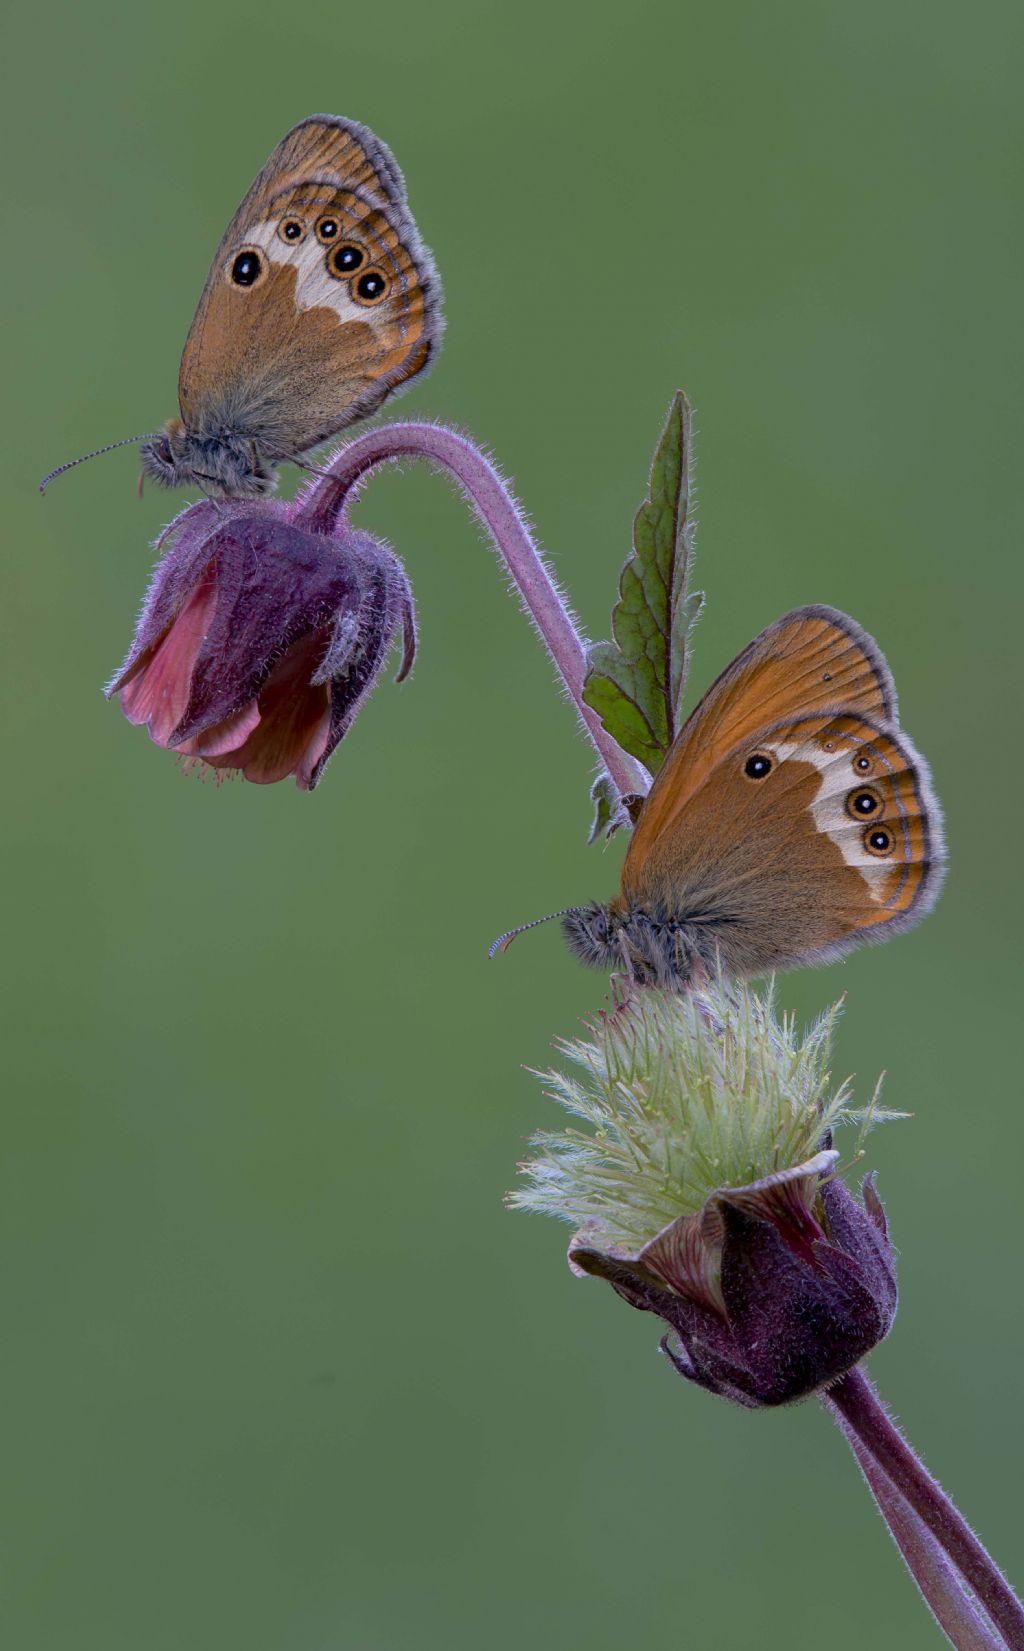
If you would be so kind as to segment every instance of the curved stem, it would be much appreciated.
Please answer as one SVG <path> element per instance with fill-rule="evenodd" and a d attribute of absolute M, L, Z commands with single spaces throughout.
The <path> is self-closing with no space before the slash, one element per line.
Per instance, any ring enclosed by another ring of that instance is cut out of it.
<path fill-rule="evenodd" d="M 835 1411 L 836 1419 L 859 1464 L 872 1495 L 906 1564 L 934 1618 L 956 1651 L 1005 1651 L 1006 1641 L 995 1630 L 941 1547 L 901 1494 L 883 1472 L 842 1415 Z"/>
<path fill-rule="evenodd" d="M 638 763 L 620 748 L 582 698 L 586 666 L 586 643 L 546 566 L 512 494 L 493 465 L 473 443 L 446 427 L 420 423 L 397 423 L 370 430 L 346 445 L 329 461 L 320 478 L 296 500 L 296 518 L 318 531 L 329 530 L 365 476 L 378 466 L 405 457 L 416 457 L 449 474 L 457 481 L 504 560 L 526 608 L 553 659 L 601 761 L 620 795 L 646 792 L 651 780 Z"/>
<path fill-rule="evenodd" d="M 971 1590 L 1003 1638 L 1007 1651 L 1024 1651 L 1024 1607 L 997 1566 L 947 1495 L 929 1474 L 890 1417 L 865 1372 L 855 1367 L 823 1394 L 824 1403 L 836 1416 L 847 1437 L 856 1441 L 928 1531 Z"/>

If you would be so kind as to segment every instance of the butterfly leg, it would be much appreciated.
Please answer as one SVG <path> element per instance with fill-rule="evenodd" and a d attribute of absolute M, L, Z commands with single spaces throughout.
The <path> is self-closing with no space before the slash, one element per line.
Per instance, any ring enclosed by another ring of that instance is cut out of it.
<path fill-rule="evenodd" d="M 622 958 L 624 971 L 631 984 L 637 984 L 639 977 L 634 965 L 634 960 L 624 933 L 620 929 L 617 939 L 618 948 Z"/>
<path fill-rule="evenodd" d="M 219 495 L 215 494 L 202 485 L 205 480 L 218 485 L 216 478 L 198 471 L 193 473 L 196 482 L 206 501 L 213 505 L 218 514 L 223 514 L 222 502 Z"/>
<path fill-rule="evenodd" d="M 687 988 L 698 989 L 707 984 L 710 978 L 710 972 L 704 959 L 697 952 L 687 949 L 680 936 L 677 936 L 677 953 L 680 976 L 685 976 Z"/>

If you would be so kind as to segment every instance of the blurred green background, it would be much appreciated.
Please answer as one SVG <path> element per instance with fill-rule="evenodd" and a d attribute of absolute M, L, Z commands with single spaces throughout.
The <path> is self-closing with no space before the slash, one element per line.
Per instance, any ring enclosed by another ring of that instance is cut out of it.
<path fill-rule="evenodd" d="M 135 491 L 136 458 L 125 450 L 34 494 L 51 464 L 173 414 L 177 360 L 213 247 L 254 172 L 290 123 L 321 108 L 358 116 L 393 145 L 447 288 L 448 337 L 437 368 L 393 412 L 452 420 L 485 442 L 511 476 L 590 633 L 601 635 L 663 413 L 678 384 L 695 402 L 701 515 L 698 580 L 707 591 L 690 693 L 789 605 L 824 600 L 851 610 L 890 654 L 907 729 L 931 759 L 950 825 L 952 876 L 934 916 L 909 938 L 783 982 L 782 1002 L 806 1015 L 849 993 L 838 1063 L 917 1115 L 871 1142 L 902 1258 L 902 1312 L 871 1368 L 926 1458 L 1021 1584 L 1020 1289 L 1019 766 L 1015 753 L 1021 598 L 1019 447 L 1021 12 L 1013 3 L 591 4 L 307 5 L 285 14 L 216 0 L 147 7 L 14 5 L 5 24 L 3 104 L 15 198 L 7 235 L 5 866 L 4 1387 L 4 1621 L 17 1651 L 397 1651 L 492 1646 L 810 1651 L 939 1644 L 839 1438 L 816 1407 L 746 1416 L 685 1387 L 656 1355 L 657 1326 L 566 1271 L 564 1231 L 502 1209 L 526 1135 L 556 1112 L 524 1070 L 602 1000 L 602 979 L 573 965 L 552 925 L 488 966 L 485 944 L 508 925 L 614 888 L 621 848 L 587 849 L 589 753 L 476 527 L 446 484 L 416 466 L 371 482 L 358 517 L 406 555 L 420 605 L 423 650 L 413 682 L 380 690 L 315 794 L 192 781 L 99 695 L 127 645 L 159 528 L 181 501 Z"/>

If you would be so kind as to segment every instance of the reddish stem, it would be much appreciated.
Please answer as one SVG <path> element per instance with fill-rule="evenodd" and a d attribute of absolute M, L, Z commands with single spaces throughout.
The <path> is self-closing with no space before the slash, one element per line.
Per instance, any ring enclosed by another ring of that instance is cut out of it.
<path fill-rule="evenodd" d="M 651 781 L 644 769 L 619 747 L 581 697 L 586 671 L 586 643 L 549 572 L 513 496 L 494 466 L 473 443 L 450 429 L 432 424 L 401 423 L 385 425 L 362 434 L 336 453 L 318 479 L 296 500 L 296 518 L 312 528 L 327 531 L 350 502 L 361 481 L 377 466 L 406 457 L 417 457 L 450 474 L 458 483 L 505 562 L 527 611 L 552 657 L 602 763 L 620 795 L 645 793 Z"/>
<path fill-rule="evenodd" d="M 879 1509 L 925 1601 L 938 1624 L 957 1651 L 1005 1651 L 1006 1642 L 995 1630 L 935 1539 L 880 1468 L 842 1416 L 836 1413 L 836 1420 L 844 1433 Z"/>
<path fill-rule="evenodd" d="M 896 1427 L 864 1371 L 856 1366 L 825 1392 L 823 1398 L 852 1445 L 893 1533 L 907 1557 L 902 1539 L 889 1516 L 891 1509 L 904 1536 L 912 1536 L 913 1529 L 895 1502 L 885 1507 L 865 1463 L 865 1458 L 928 1533 L 976 1597 L 979 1606 L 997 1628 L 1007 1651 L 1024 1651 L 1024 1608 L 997 1565 Z M 972 1611 L 972 1621 L 961 1612 L 960 1625 L 974 1637 L 955 1638 L 950 1628 L 956 1616 L 944 1621 L 921 1579 L 927 1570 L 936 1571 L 936 1555 L 916 1545 L 919 1568 L 907 1561 L 945 1632 L 957 1647 L 967 1651 L 993 1646 L 991 1636 L 986 1640 L 983 1618 Z M 956 1604 L 948 1576 L 941 1583 L 942 1607 L 948 1611 Z"/>

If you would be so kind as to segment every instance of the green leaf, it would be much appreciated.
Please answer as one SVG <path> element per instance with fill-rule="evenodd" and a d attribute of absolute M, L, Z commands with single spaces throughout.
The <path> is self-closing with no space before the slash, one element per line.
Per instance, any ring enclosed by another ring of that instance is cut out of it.
<path fill-rule="evenodd" d="M 690 515 L 691 409 L 682 391 L 676 393 L 652 464 L 648 496 L 635 517 L 632 550 L 619 581 L 619 597 L 611 616 L 612 640 L 590 645 L 583 697 L 618 744 L 655 774 L 681 726 L 690 632 L 704 599 L 688 590 L 694 531 Z"/>
<path fill-rule="evenodd" d="M 595 812 L 587 843 L 592 844 L 603 837 L 611 838 L 618 829 L 630 823 L 630 818 L 614 784 L 606 773 L 602 773 L 595 780 L 591 789 L 591 798 Z"/>

